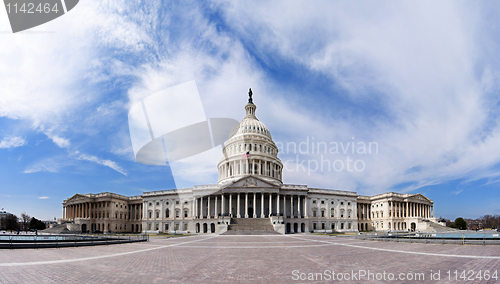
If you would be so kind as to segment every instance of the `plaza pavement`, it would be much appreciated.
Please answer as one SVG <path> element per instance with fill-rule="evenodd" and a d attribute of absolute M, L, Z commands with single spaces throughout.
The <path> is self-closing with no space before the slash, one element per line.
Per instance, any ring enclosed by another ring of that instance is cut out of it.
<path fill-rule="evenodd" d="M 383 242 L 357 240 L 353 237 L 334 237 L 304 234 L 293 235 L 231 236 L 204 235 L 172 238 L 151 237 L 149 242 L 87 247 L 38 249 L 0 250 L 0 283 L 196 283 L 219 282 L 233 283 L 241 282 L 282 283 L 326 283 L 333 270 L 338 278 L 340 272 L 343 279 L 334 282 L 341 283 L 500 283 L 500 275 L 498 280 L 492 279 L 487 280 L 476 278 L 479 271 L 489 270 L 490 275 L 496 270 L 500 273 L 500 246 L 470 246 Z M 431 280 L 430 274 L 440 271 L 440 280 Z M 417 273 L 423 273 L 425 279 L 409 280 Z M 467 280 L 460 279 L 461 271 L 466 271 Z M 361 278 L 360 271 L 365 271 L 368 276 Z M 458 281 L 454 281 L 455 269 L 458 273 Z M 447 270 L 451 271 L 452 280 L 448 279 Z M 472 280 L 468 271 L 475 271 Z M 391 274 L 395 277 L 393 281 L 388 280 Z M 375 278 L 384 276 L 385 280 Z M 368 280 L 369 273 L 374 275 Z"/>

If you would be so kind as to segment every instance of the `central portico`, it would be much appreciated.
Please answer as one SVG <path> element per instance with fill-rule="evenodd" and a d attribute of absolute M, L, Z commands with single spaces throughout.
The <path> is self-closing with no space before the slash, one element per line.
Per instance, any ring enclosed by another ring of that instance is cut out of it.
<path fill-rule="evenodd" d="M 239 179 L 229 184 L 223 185 L 220 190 L 209 195 L 197 197 L 195 201 L 195 214 L 196 218 L 212 218 L 221 216 L 225 217 L 240 218 L 269 218 L 275 216 L 285 216 L 288 218 L 302 218 L 307 217 L 307 206 L 304 201 L 307 194 L 307 187 L 297 186 L 281 191 L 281 185 L 277 185 L 258 177 L 250 175 Z"/>

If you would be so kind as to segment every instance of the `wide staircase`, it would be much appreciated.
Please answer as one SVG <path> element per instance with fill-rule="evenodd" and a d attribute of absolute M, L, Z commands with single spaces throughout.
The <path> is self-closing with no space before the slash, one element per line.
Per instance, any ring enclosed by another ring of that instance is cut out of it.
<path fill-rule="evenodd" d="M 455 232 L 458 230 L 453 228 L 452 228 L 441 225 L 433 222 L 429 222 L 430 231 L 439 232 L 437 233 L 446 232 Z"/>
<path fill-rule="evenodd" d="M 280 234 L 275 231 L 273 226 L 271 223 L 270 219 L 266 218 L 232 218 L 229 226 L 227 232 L 223 233 L 223 235 L 257 235 L 276 234 Z"/>

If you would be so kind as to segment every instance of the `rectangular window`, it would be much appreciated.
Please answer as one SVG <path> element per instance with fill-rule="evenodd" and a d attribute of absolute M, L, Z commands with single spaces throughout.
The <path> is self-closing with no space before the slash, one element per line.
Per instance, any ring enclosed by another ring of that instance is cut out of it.
<path fill-rule="evenodd" d="M 344 229 L 344 223 L 341 223 L 341 229 Z"/>
<path fill-rule="evenodd" d="M 186 224 L 188 223 L 184 224 L 184 231 L 187 231 L 188 229 L 188 224 Z"/>
<path fill-rule="evenodd" d="M 313 223 L 313 230 L 316 230 L 317 228 L 317 223 Z"/>

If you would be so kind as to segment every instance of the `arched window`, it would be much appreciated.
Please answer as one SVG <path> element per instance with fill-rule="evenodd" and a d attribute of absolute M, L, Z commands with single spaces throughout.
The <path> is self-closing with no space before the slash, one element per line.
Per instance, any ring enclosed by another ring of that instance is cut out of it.
<path fill-rule="evenodd" d="M 165 217 L 168 218 L 169 218 L 169 209 L 166 209 L 165 213 Z"/>

